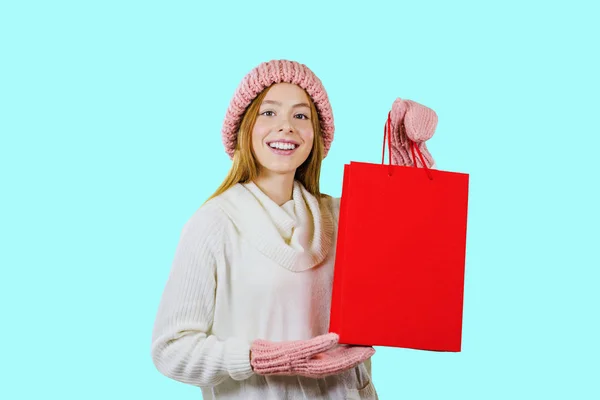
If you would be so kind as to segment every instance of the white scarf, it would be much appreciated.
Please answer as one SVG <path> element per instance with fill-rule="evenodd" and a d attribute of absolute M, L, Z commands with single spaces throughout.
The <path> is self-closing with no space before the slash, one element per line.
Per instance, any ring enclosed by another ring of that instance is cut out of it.
<path fill-rule="evenodd" d="M 292 198 L 293 204 L 286 204 L 282 207 L 269 198 L 255 183 L 237 184 L 222 194 L 218 202 L 222 209 L 226 212 L 243 236 L 260 251 L 283 267 L 296 272 L 307 270 L 317 265 L 323 261 L 331 248 L 334 223 L 331 209 L 325 205 L 327 198 L 320 201 L 306 190 L 300 182 L 295 181 Z M 294 211 L 289 213 L 285 210 Z"/>

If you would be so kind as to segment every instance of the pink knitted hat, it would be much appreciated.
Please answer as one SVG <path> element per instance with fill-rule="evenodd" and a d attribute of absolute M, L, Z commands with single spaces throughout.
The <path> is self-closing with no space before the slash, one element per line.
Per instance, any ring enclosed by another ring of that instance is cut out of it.
<path fill-rule="evenodd" d="M 332 109 L 326 92 L 319 78 L 305 65 L 294 61 L 282 60 L 272 60 L 260 64 L 252 70 L 243 78 L 234 95 L 227 110 L 222 129 L 222 138 L 226 151 L 230 158 L 233 158 L 234 152 L 236 146 L 238 130 L 245 111 L 252 101 L 266 88 L 273 84 L 282 82 L 295 84 L 304 89 L 312 99 L 317 109 L 324 143 L 324 158 L 327 154 L 334 136 L 334 125 Z"/>

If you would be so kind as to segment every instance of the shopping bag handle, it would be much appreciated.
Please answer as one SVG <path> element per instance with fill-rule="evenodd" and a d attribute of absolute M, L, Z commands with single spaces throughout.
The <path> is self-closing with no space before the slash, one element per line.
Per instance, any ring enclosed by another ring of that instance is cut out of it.
<path fill-rule="evenodd" d="M 391 160 L 391 148 L 392 150 L 391 141 L 391 112 L 390 110 L 384 129 L 384 136 L 382 154 L 382 164 L 384 164 L 385 156 L 385 151 L 386 139 L 387 137 L 388 149 L 388 160 L 389 170 L 388 175 L 391 176 L 392 175 Z M 413 162 L 413 167 L 418 168 L 416 161 L 415 148 L 423 165 L 426 173 L 430 180 L 434 180 L 433 179 L 432 175 L 418 147 L 414 141 L 407 137 L 410 144 Z M 404 123 L 401 121 L 402 125 Z"/>

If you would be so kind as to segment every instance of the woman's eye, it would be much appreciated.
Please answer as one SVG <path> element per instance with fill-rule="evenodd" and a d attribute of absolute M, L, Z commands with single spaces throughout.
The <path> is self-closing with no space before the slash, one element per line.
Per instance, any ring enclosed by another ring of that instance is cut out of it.
<path fill-rule="evenodd" d="M 304 114 L 297 114 L 296 116 L 301 118 L 299 119 L 309 119 L 308 116 L 307 116 Z"/>
<path fill-rule="evenodd" d="M 271 116 L 274 115 L 274 112 L 270 111 L 263 111 L 265 112 L 261 113 L 261 115 Z"/>

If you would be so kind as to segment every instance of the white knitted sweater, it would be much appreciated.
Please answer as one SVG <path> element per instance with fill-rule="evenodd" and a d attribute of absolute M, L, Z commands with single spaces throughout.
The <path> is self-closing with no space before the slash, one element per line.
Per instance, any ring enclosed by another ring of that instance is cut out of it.
<path fill-rule="evenodd" d="M 370 360 L 344 373 L 322 379 L 300 377 L 262 376 L 252 372 L 249 355 L 251 342 L 258 338 L 276 341 L 308 339 L 328 332 L 329 318 L 339 205 L 339 199 L 327 197 L 319 201 L 296 180 L 293 191 L 293 199 L 280 207 L 253 183 L 239 184 L 201 206 L 184 226 L 158 310 L 153 331 L 151 353 L 156 368 L 164 375 L 175 380 L 200 387 L 204 399 L 280 400 L 285 399 L 378 399 L 371 381 Z"/>

